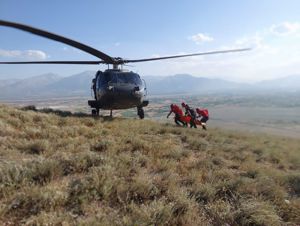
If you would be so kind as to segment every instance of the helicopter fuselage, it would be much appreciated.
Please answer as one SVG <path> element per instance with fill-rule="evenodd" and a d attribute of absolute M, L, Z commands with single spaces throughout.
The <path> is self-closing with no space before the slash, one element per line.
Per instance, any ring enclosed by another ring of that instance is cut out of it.
<path fill-rule="evenodd" d="M 110 110 L 117 109 L 126 109 L 136 107 L 143 107 L 148 105 L 148 101 L 145 100 L 146 94 L 146 86 L 145 84 L 138 74 L 130 71 L 126 71 L 119 69 L 109 69 L 103 72 L 98 70 L 93 81 L 92 86 L 95 98 L 95 100 L 89 101 L 89 105 L 93 108 L 98 109 Z"/>

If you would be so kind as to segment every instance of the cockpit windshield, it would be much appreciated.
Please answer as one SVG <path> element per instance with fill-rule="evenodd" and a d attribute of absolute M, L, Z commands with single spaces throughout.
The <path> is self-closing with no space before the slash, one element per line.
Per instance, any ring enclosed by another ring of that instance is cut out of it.
<path fill-rule="evenodd" d="M 136 85 L 142 85 L 142 82 L 138 74 L 132 73 L 120 73 L 116 74 L 117 76 L 118 83 L 132 83 Z"/>
<path fill-rule="evenodd" d="M 99 77 L 99 86 L 111 83 L 121 83 L 138 85 L 142 85 L 142 82 L 138 74 L 131 72 L 115 72 L 111 71 L 113 72 L 105 72 L 101 75 Z"/>
<path fill-rule="evenodd" d="M 112 83 L 116 83 L 117 81 L 117 77 L 115 73 L 104 73 L 104 80 L 106 83 L 111 82 Z"/>

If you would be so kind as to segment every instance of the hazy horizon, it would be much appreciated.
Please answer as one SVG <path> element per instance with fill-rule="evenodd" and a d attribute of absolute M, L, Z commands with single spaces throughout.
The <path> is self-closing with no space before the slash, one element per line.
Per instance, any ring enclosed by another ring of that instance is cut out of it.
<path fill-rule="evenodd" d="M 140 74 L 141 78 L 146 77 L 144 78 L 151 77 L 170 77 L 180 75 L 185 75 L 192 76 L 196 78 L 218 79 L 222 80 L 236 83 L 241 84 L 254 84 L 266 81 L 271 81 L 275 80 L 288 78 L 292 77 L 296 77 L 300 79 L 300 73 L 298 74 L 288 74 L 281 77 L 262 79 L 254 81 L 237 81 L 229 79 L 223 78 L 222 76 L 216 77 L 211 77 L 203 75 L 187 73 L 177 73 L 175 74 L 162 75 L 156 74 L 146 74 L 144 75 Z M 42 73 L 40 74 L 27 75 L 23 76 L 16 75 L 15 77 L 7 76 L 1 76 L 0 74 L 0 80 L 19 80 L 28 79 L 41 76 L 53 74 L 62 78 L 67 78 L 76 75 L 87 73 L 96 73 L 97 70 L 85 70 L 83 71 L 79 71 L 75 73 L 71 74 L 66 74 L 51 72 L 52 71 Z"/>

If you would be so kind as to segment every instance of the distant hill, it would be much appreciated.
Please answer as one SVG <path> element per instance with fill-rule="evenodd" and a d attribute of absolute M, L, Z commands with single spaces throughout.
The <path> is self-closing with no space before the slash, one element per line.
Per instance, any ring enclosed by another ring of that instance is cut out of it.
<path fill-rule="evenodd" d="M 54 93 L 61 95 L 86 95 L 90 94 L 91 82 L 95 75 L 95 71 L 87 71 L 85 72 L 84 72 L 67 77 L 62 78 L 59 80 L 45 86 L 45 90 L 49 92 Z"/>
<path fill-rule="evenodd" d="M 3 85 L 0 91 L 0 98 L 5 99 L 18 99 L 34 97 L 51 97 L 60 96 L 83 95 L 88 95 L 90 92 L 90 85 L 91 81 L 94 76 L 95 72 L 87 71 L 67 77 L 62 77 L 58 75 L 51 73 L 45 74 L 38 76 L 31 77 L 26 79 L 18 80 L 4 80 L 6 85 Z"/>
<path fill-rule="evenodd" d="M 215 92 L 226 91 L 239 88 L 243 85 L 236 83 L 219 79 L 212 79 L 201 77 L 196 77 L 186 74 L 178 74 L 173 76 L 144 76 L 148 87 L 149 93 L 154 94 L 167 94 L 194 93 Z"/>
<path fill-rule="evenodd" d="M 8 86 L 17 82 L 18 81 L 20 80 L 18 79 L 2 79 L 4 80 L 0 80 L 0 88 Z"/>
<path fill-rule="evenodd" d="M 62 79 L 60 76 L 52 73 L 49 73 L 41 75 L 32 77 L 24 79 L 17 80 L 15 79 L 10 80 L 6 80 L 6 85 L 1 87 L 0 93 L 0 97 L 3 98 L 14 98 L 18 99 L 22 97 L 27 97 L 39 95 L 43 95 L 47 93 L 47 89 L 46 91 L 45 88 L 46 86 Z"/>
<path fill-rule="evenodd" d="M 234 92 L 232 93 L 248 92 L 293 91 L 300 91 L 300 75 L 294 75 L 274 80 L 263 81 L 255 84 L 247 84 L 237 83 L 220 79 L 213 79 L 202 77 L 197 77 L 186 74 L 176 74 L 178 75 L 166 76 L 143 76 L 147 85 L 149 95 L 164 94 L 193 94 Z M 45 97 L 68 96 L 88 96 L 91 92 L 91 81 L 95 74 L 95 71 L 87 71 L 67 77 L 62 77 L 52 73 L 45 74 L 25 79 L 12 79 L 0 80 L 0 99 L 17 99 L 35 97 Z"/>
<path fill-rule="evenodd" d="M 299 91 L 300 89 L 300 75 L 291 75 L 286 77 L 272 80 L 268 80 L 257 83 L 256 86 L 257 88 L 271 90 L 271 89 L 284 90 L 295 91 Z"/>

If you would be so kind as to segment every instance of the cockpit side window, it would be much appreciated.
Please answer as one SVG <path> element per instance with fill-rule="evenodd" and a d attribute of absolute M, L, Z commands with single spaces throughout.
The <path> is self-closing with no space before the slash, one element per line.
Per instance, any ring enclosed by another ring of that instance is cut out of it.
<path fill-rule="evenodd" d="M 143 84 L 141 79 L 140 78 L 138 74 L 134 74 L 133 78 L 134 82 L 138 85 L 142 85 Z"/>

